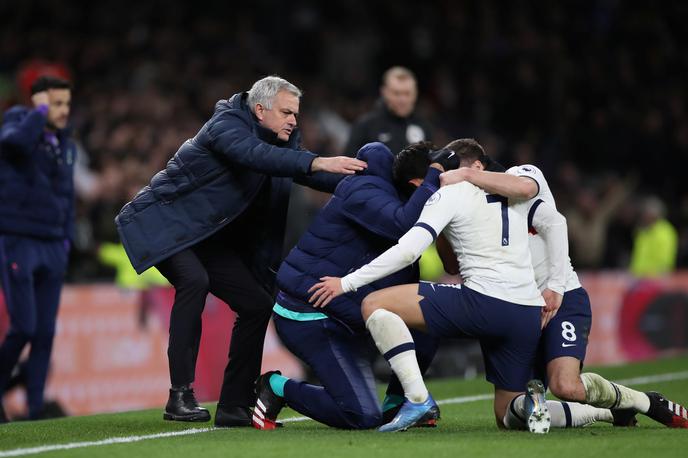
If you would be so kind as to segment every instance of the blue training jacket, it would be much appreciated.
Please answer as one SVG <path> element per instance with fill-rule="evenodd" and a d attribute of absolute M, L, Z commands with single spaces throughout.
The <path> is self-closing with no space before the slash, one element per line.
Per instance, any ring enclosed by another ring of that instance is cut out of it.
<path fill-rule="evenodd" d="M 21 106 L 15 106 L 5 112 L 2 126 L 0 130 L 0 234 L 9 234 L 46 239 L 74 239 L 74 196 L 73 173 L 76 156 L 76 147 L 69 137 L 68 130 L 59 130 L 54 134 L 45 131 L 47 116 L 38 109 L 31 109 Z"/>
<path fill-rule="evenodd" d="M 384 144 L 376 142 L 367 144 L 358 151 L 357 158 L 368 162 L 368 168 L 360 174 L 343 179 L 326 205 L 320 212 L 281 265 L 277 275 L 277 284 L 281 291 L 277 300 L 280 305 L 292 311 L 303 312 L 321 311 L 345 324 L 357 333 L 365 329 L 360 309 L 361 300 L 372 291 L 394 285 L 418 282 L 417 263 L 392 275 L 364 287 L 355 292 L 340 296 L 323 309 L 314 310 L 307 302 L 310 295 L 307 291 L 323 276 L 334 276 L 341 277 L 371 261 L 392 246 L 415 224 L 427 200 L 439 187 L 439 170 L 429 167 L 423 184 L 415 191 L 407 202 L 402 198 L 393 184 L 392 171 L 394 156 Z"/>

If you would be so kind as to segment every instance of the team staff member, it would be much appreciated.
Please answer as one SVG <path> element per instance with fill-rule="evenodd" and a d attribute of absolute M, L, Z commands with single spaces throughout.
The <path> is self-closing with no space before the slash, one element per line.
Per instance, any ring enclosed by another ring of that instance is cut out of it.
<path fill-rule="evenodd" d="M 12 107 L 5 113 L 0 135 L 0 277 L 10 317 L 10 329 L 0 349 L 0 401 L 13 369 L 24 347 L 30 343 L 31 348 L 26 367 L 28 412 L 31 419 L 40 418 L 43 405 L 43 395 L 51 353 L 60 294 L 68 261 L 68 253 L 74 230 L 74 197 L 73 174 L 76 149 L 67 129 L 71 100 L 71 88 L 67 81 L 51 77 L 40 77 L 31 87 L 33 109 L 21 106 Z M 5 420 L 0 404 L 0 421 Z"/>
<path fill-rule="evenodd" d="M 417 84 L 414 74 L 407 68 L 396 66 L 385 71 L 382 80 L 382 86 L 380 90 L 381 98 L 372 111 L 362 116 L 355 124 L 352 129 L 346 151 L 347 156 L 355 156 L 356 152 L 366 143 L 379 141 L 385 144 L 395 155 L 410 144 L 430 139 L 430 126 L 414 112 L 417 96 Z"/>
<path fill-rule="evenodd" d="M 251 426 L 250 407 L 255 401 L 253 384 L 260 371 L 264 338 L 272 307 L 275 275 L 280 261 L 289 196 L 292 180 L 330 193 L 343 176 L 317 172 L 352 174 L 365 168 L 365 162 L 345 157 L 321 158 L 310 152 L 299 149 L 297 122 L 301 90 L 282 78 L 271 76 L 257 81 L 250 90 L 218 102 L 213 115 L 194 138 L 186 141 L 171 160 L 131 202 L 125 205 L 115 221 L 128 256 L 138 273 L 155 265 L 176 289 L 171 315 L 168 354 L 172 387 L 163 418 L 170 420 L 207 421 L 210 417 L 208 411 L 198 405 L 191 388 L 201 334 L 201 315 L 209 292 L 226 302 L 237 314 L 230 345 L 229 362 L 226 368 L 215 420 L 216 426 Z"/>

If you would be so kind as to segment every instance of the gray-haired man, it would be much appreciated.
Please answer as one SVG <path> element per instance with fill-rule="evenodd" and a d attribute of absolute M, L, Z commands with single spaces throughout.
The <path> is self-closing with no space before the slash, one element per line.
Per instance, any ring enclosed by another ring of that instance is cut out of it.
<path fill-rule="evenodd" d="M 125 205 L 116 219 L 118 230 L 131 262 L 139 273 L 155 265 L 176 289 L 171 315 L 168 354 L 172 387 L 163 418 L 170 420 L 205 421 L 211 419 L 208 411 L 197 404 L 192 388 L 201 332 L 201 317 L 207 294 L 211 293 L 228 304 L 237 314 L 215 421 L 216 426 L 251 426 L 250 408 L 254 403 L 253 383 L 259 374 L 265 333 L 273 304 L 275 274 L 280 262 L 291 181 L 331 193 L 344 174 L 352 174 L 366 167 L 365 162 L 346 157 L 322 158 L 300 148 L 297 121 L 301 91 L 286 80 L 272 76 L 257 81 L 249 91 L 218 102 L 212 117 L 193 138 L 186 141 L 169 162 L 131 202 Z"/>

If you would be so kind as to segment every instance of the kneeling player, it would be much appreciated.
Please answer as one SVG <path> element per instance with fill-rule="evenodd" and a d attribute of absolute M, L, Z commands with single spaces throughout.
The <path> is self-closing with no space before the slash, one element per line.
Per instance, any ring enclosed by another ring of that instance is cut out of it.
<path fill-rule="evenodd" d="M 653 392 L 643 393 L 606 380 L 595 373 L 579 373 L 584 361 L 592 317 L 588 294 L 581 285 L 569 259 L 566 219 L 556 210 L 554 197 L 542 172 L 536 166 L 525 165 L 510 168 L 506 174 L 467 169 L 461 169 L 442 174 L 442 185 L 451 185 L 466 180 L 487 191 L 509 197 L 511 205 L 528 218 L 531 254 L 536 280 L 548 305 L 550 320 L 543 330 L 536 368 L 546 380 L 552 393 L 559 398 L 570 402 L 547 401 L 554 427 L 576 427 L 599 421 L 611 422 L 619 426 L 635 425 L 635 413 L 640 412 L 669 427 L 688 428 L 686 409 L 665 399 L 661 394 Z M 528 402 L 523 396 L 513 400 L 505 420 L 506 426 L 510 428 L 525 427 L 524 417 Z"/>
<path fill-rule="evenodd" d="M 503 197 L 489 194 L 468 182 L 442 188 L 429 199 L 417 223 L 396 245 L 362 268 L 341 278 L 324 277 L 322 282 L 314 286 L 311 301 L 320 308 L 344 292 L 350 292 L 411 264 L 443 230 L 457 257 L 463 282 L 463 286 L 428 283 L 404 285 L 384 289 L 368 295 L 363 302 L 363 312 L 367 327 L 381 352 L 399 378 L 407 398 L 396 418 L 381 427 L 380 431 L 404 430 L 432 414 L 438 408 L 426 388 L 414 354 L 414 343 L 407 327 L 426 330 L 434 337 L 466 337 L 479 339 L 483 352 L 487 378 L 495 387 L 494 412 L 500 428 L 509 403 L 523 392 L 530 378 L 540 335 L 540 316 L 544 301 L 535 283 L 528 245 L 526 221 L 522 216 L 508 207 Z M 480 145 L 473 140 L 464 139 L 454 143 L 454 150 L 464 166 L 483 168 L 487 159 Z M 528 420 L 548 428 L 546 406 L 535 397 Z"/>
<path fill-rule="evenodd" d="M 328 203 L 321 211 L 280 267 L 277 278 L 280 289 L 274 309 L 273 319 L 282 342 L 314 371 L 323 386 L 288 379 L 275 372 L 265 374 L 257 381 L 258 399 L 253 418 L 254 426 L 262 430 L 273 427 L 278 413 L 284 403 L 301 413 L 330 426 L 352 429 L 377 427 L 403 400 L 403 391 L 396 380 L 390 383 L 382 410 L 379 405 L 372 369 L 369 340 L 361 314 L 361 302 L 367 293 L 386 286 L 418 280 L 418 266 L 411 267 L 333 303 L 324 313 L 315 311 L 308 302 L 308 290 L 324 272 L 333 271 L 344 274 L 364 264 L 388 248 L 415 223 L 426 201 L 439 188 L 439 173 L 454 162 L 458 166 L 457 158 L 446 160 L 432 152 L 429 144 L 412 144 L 394 157 L 387 147 L 380 143 L 371 143 L 360 149 L 358 157 L 369 164 L 365 173 L 343 179 Z M 419 363 L 423 369 L 428 368 L 436 349 L 435 340 L 418 333 L 415 338 L 420 339 Z M 430 155 L 437 162 L 431 165 Z"/>

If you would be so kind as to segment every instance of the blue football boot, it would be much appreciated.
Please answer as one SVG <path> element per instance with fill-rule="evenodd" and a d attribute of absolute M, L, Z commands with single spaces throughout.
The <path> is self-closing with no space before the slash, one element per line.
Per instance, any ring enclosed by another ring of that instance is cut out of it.
<path fill-rule="evenodd" d="M 377 431 L 384 432 L 388 432 L 403 431 L 415 425 L 426 422 L 429 420 L 435 420 L 439 418 L 440 414 L 439 408 L 430 394 L 428 394 L 428 398 L 423 402 L 419 403 L 414 403 L 407 399 L 405 400 L 396 416 L 388 423 L 381 426 Z"/>

